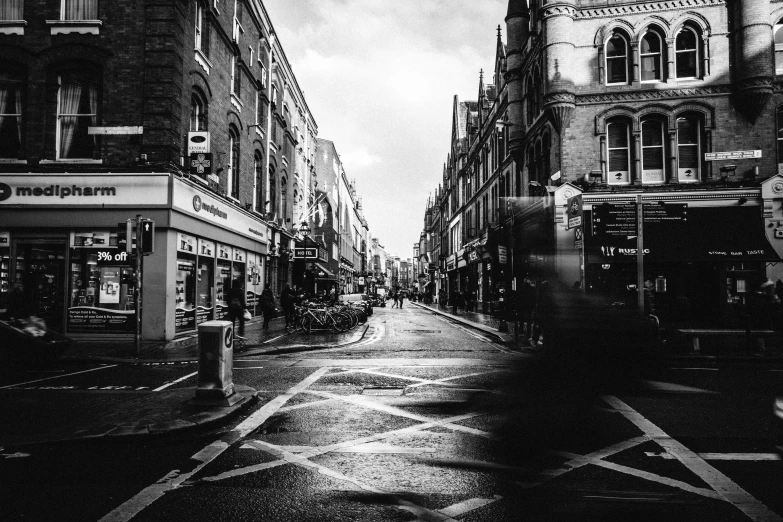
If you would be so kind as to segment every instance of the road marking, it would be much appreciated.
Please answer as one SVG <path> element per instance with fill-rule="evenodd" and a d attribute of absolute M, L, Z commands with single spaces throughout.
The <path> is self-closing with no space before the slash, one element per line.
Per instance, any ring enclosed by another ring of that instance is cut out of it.
<path fill-rule="evenodd" d="M 286 459 L 282 457 L 286 455 L 280 447 L 264 441 L 256 440 L 250 440 L 245 443 L 251 445 L 258 449 L 267 452 L 278 457 L 278 460 L 235 469 L 212 476 L 202 478 L 201 481 L 217 481 L 248 474 L 276 467 L 290 463 L 294 463 L 300 459 L 308 459 L 345 448 L 389 438 L 399 435 L 403 435 L 420 432 L 431 428 L 465 420 L 481 415 L 481 413 L 468 413 L 436 421 L 427 422 L 386 432 L 370 435 L 356 439 L 320 447 L 315 447 L 298 455 L 292 455 Z"/>
<path fill-rule="evenodd" d="M 283 407 L 278 410 L 281 413 L 312 406 L 323 406 L 327 403 L 335 402 L 335 399 L 325 399 L 322 400 L 304 403 L 288 406 Z"/>
<path fill-rule="evenodd" d="M 261 344 L 266 344 L 276 340 L 289 334 L 282 334 L 278 336 L 262 342 Z"/>
<path fill-rule="evenodd" d="M 475 498 L 464 501 L 436 511 L 451 517 L 460 516 L 468 512 L 492 503 L 503 498 L 501 495 L 495 495 L 494 498 L 489 499 L 479 498 Z"/>
<path fill-rule="evenodd" d="M 668 369 L 673 370 L 685 370 L 706 371 L 717 371 L 720 369 L 716 368 L 700 368 L 696 367 L 692 368 L 671 367 Z"/>
<path fill-rule="evenodd" d="M 685 446 L 668 435 L 664 431 L 615 396 L 603 396 L 604 400 L 617 410 L 644 433 L 677 459 L 687 468 L 698 476 L 724 499 L 735 506 L 748 516 L 751 520 L 763 522 L 782 522 L 782 518 L 752 496 L 729 478 Z"/>
<path fill-rule="evenodd" d="M 317 370 L 309 376 L 286 392 L 267 403 L 237 426 L 233 430 L 204 448 L 192 456 L 190 460 L 200 462 L 189 471 L 182 473 L 178 470 L 173 470 L 159 480 L 113 510 L 102 518 L 98 522 L 127 522 L 147 507 L 168 492 L 175 489 L 202 469 L 235 443 L 244 438 L 257 428 L 276 412 L 292 397 L 305 389 L 315 382 L 328 371 L 328 366 Z"/>
<path fill-rule="evenodd" d="M 198 371 L 192 373 L 175 380 L 169 383 L 163 385 L 157 388 L 152 390 L 154 392 L 161 391 L 173 385 L 188 379 L 198 374 Z"/>
<path fill-rule="evenodd" d="M 698 453 L 699 457 L 705 460 L 738 461 L 774 461 L 781 460 L 781 456 L 776 453 Z M 666 452 L 659 453 L 653 452 L 645 452 L 646 456 L 651 457 L 657 457 L 669 460 L 675 460 L 676 457 Z"/>
<path fill-rule="evenodd" d="M 645 380 L 639 381 L 650 389 L 663 392 L 684 393 L 695 393 L 718 394 L 718 392 L 703 389 L 674 383 Z"/>
<path fill-rule="evenodd" d="M 87 370 L 76 372 L 68 374 L 60 375 L 39 379 L 15 384 L 6 386 L 0 387 L 0 389 L 4 389 L 11 388 L 28 384 L 40 382 L 48 380 L 57 379 L 90 372 L 95 371 L 111 368 L 119 366 L 119 364 L 115 364 L 113 365 L 107 365 L 94 368 Z"/>

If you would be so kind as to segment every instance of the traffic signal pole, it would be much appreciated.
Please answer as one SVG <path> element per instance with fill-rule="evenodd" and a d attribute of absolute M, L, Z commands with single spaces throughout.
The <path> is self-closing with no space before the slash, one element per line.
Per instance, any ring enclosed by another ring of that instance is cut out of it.
<path fill-rule="evenodd" d="M 135 315 L 136 319 L 134 341 L 136 358 L 140 357 L 141 347 L 141 317 L 142 267 L 142 247 L 141 243 L 142 233 L 142 222 L 141 215 L 136 215 L 136 235 L 137 239 L 135 249 L 134 278 L 135 310 Z"/>

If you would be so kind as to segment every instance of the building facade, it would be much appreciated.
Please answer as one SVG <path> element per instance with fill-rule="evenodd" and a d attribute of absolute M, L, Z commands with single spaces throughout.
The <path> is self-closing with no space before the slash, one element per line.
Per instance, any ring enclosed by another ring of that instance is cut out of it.
<path fill-rule="evenodd" d="M 14 281 L 24 282 L 34 311 L 52 328 L 73 336 L 124 336 L 134 332 L 135 304 L 130 263 L 117 254 L 117 225 L 137 216 L 155 220 L 155 252 L 144 259 L 141 290 L 142 339 L 165 340 L 194 331 L 200 322 L 226 317 L 226 290 L 234 281 L 244 289 L 251 313 L 258 313 L 257 297 L 267 285 L 277 294 L 290 278 L 295 220 L 310 196 L 317 128 L 263 5 L 257 0 L 206 0 L 150 2 L 97 0 L 50 2 L 27 0 L 3 8 L 0 32 L 0 310 Z"/>
<path fill-rule="evenodd" d="M 526 275 L 555 274 L 568 284 L 579 281 L 586 292 L 641 304 L 644 281 L 654 288 L 655 313 L 666 323 L 740 326 L 746 314 L 746 296 L 767 279 L 780 280 L 782 188 L 779 166 L 783 159 L 780 145 L 783 61 L 776 47 L 783 9 L 769 0 L 670 2 L 632 2 L 612 6 L 603 1 L 560 0 L 553 2 L 510 0 L 506 22 L 507 45 L 498 37 L 494 75 L 491 86 L 480 78 L 477 102 L 454 102 L 453 137 L 443 182 L 441 243 L 450 290 L 475 292 L 486 311 Z"/>

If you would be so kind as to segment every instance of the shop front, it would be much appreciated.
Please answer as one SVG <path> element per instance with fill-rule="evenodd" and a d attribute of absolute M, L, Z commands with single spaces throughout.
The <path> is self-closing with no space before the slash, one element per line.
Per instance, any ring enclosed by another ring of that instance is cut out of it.
<path fill-rule="evenodd" d="M 670 195 L 645 195 L 642 204 L 643 275 L 646 311 L 659 317 L 662 324 L 674 326 L 743 328 L 747 320 L 747 296 L 769 277 L 768 265 L 781 261 L 766 236 L 760 198 L 757 191 L 731 194 L 711 195 L 710 199 L 696 194 L 674 198 Z M 594 201 L 585 215 L 586 224 L 585 249 L 585 283 L 587 292 L 635 306 L 638 301 L 638 286 L 637 233 L 627 233 L 637 227 L 638 206 L 636 202 L 624 201 L 603 202 Z"/>
<path fill-rule="evenodd" d="M 168 340 L 179 334 L 191 332 L 202 322 L 226 317 L 226 290 L 235 281 L 250 295 L 258 290 L 266 247 L 266 226 L 264 222 L 210 193 L 198 184 L 163 173 L 103 174 L 0 175 L 4 198 L 0 203 L 0 310 L 7 299 L 7 293 L 15 281 L 23 283 L 34 314 L 43 318 L 50 329 L 76 337 L 132 336 L 136 327 L 136 300 L 140 297 L 134 294 L 132 258 L 117 247 L 118 224 L 140 215 L 156 223 L 155 253 L 143 258 L 141 306 L 142 340 Z"/>

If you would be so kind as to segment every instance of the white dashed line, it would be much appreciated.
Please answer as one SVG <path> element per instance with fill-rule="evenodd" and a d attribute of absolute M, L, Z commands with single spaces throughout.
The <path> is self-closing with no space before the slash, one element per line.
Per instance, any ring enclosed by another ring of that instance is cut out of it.
<path fill-rule="evenodd" d="M 28 384 L 66 377 L 71 376 L 115 367 L 120 366 L 117 364 L 112 365 L 108 365 L 68 374 L 61 375 L 44 378 L 10 385 L 6 386 L 0 387 L 0 389 L 4 389 L 11 388 Z"/>

